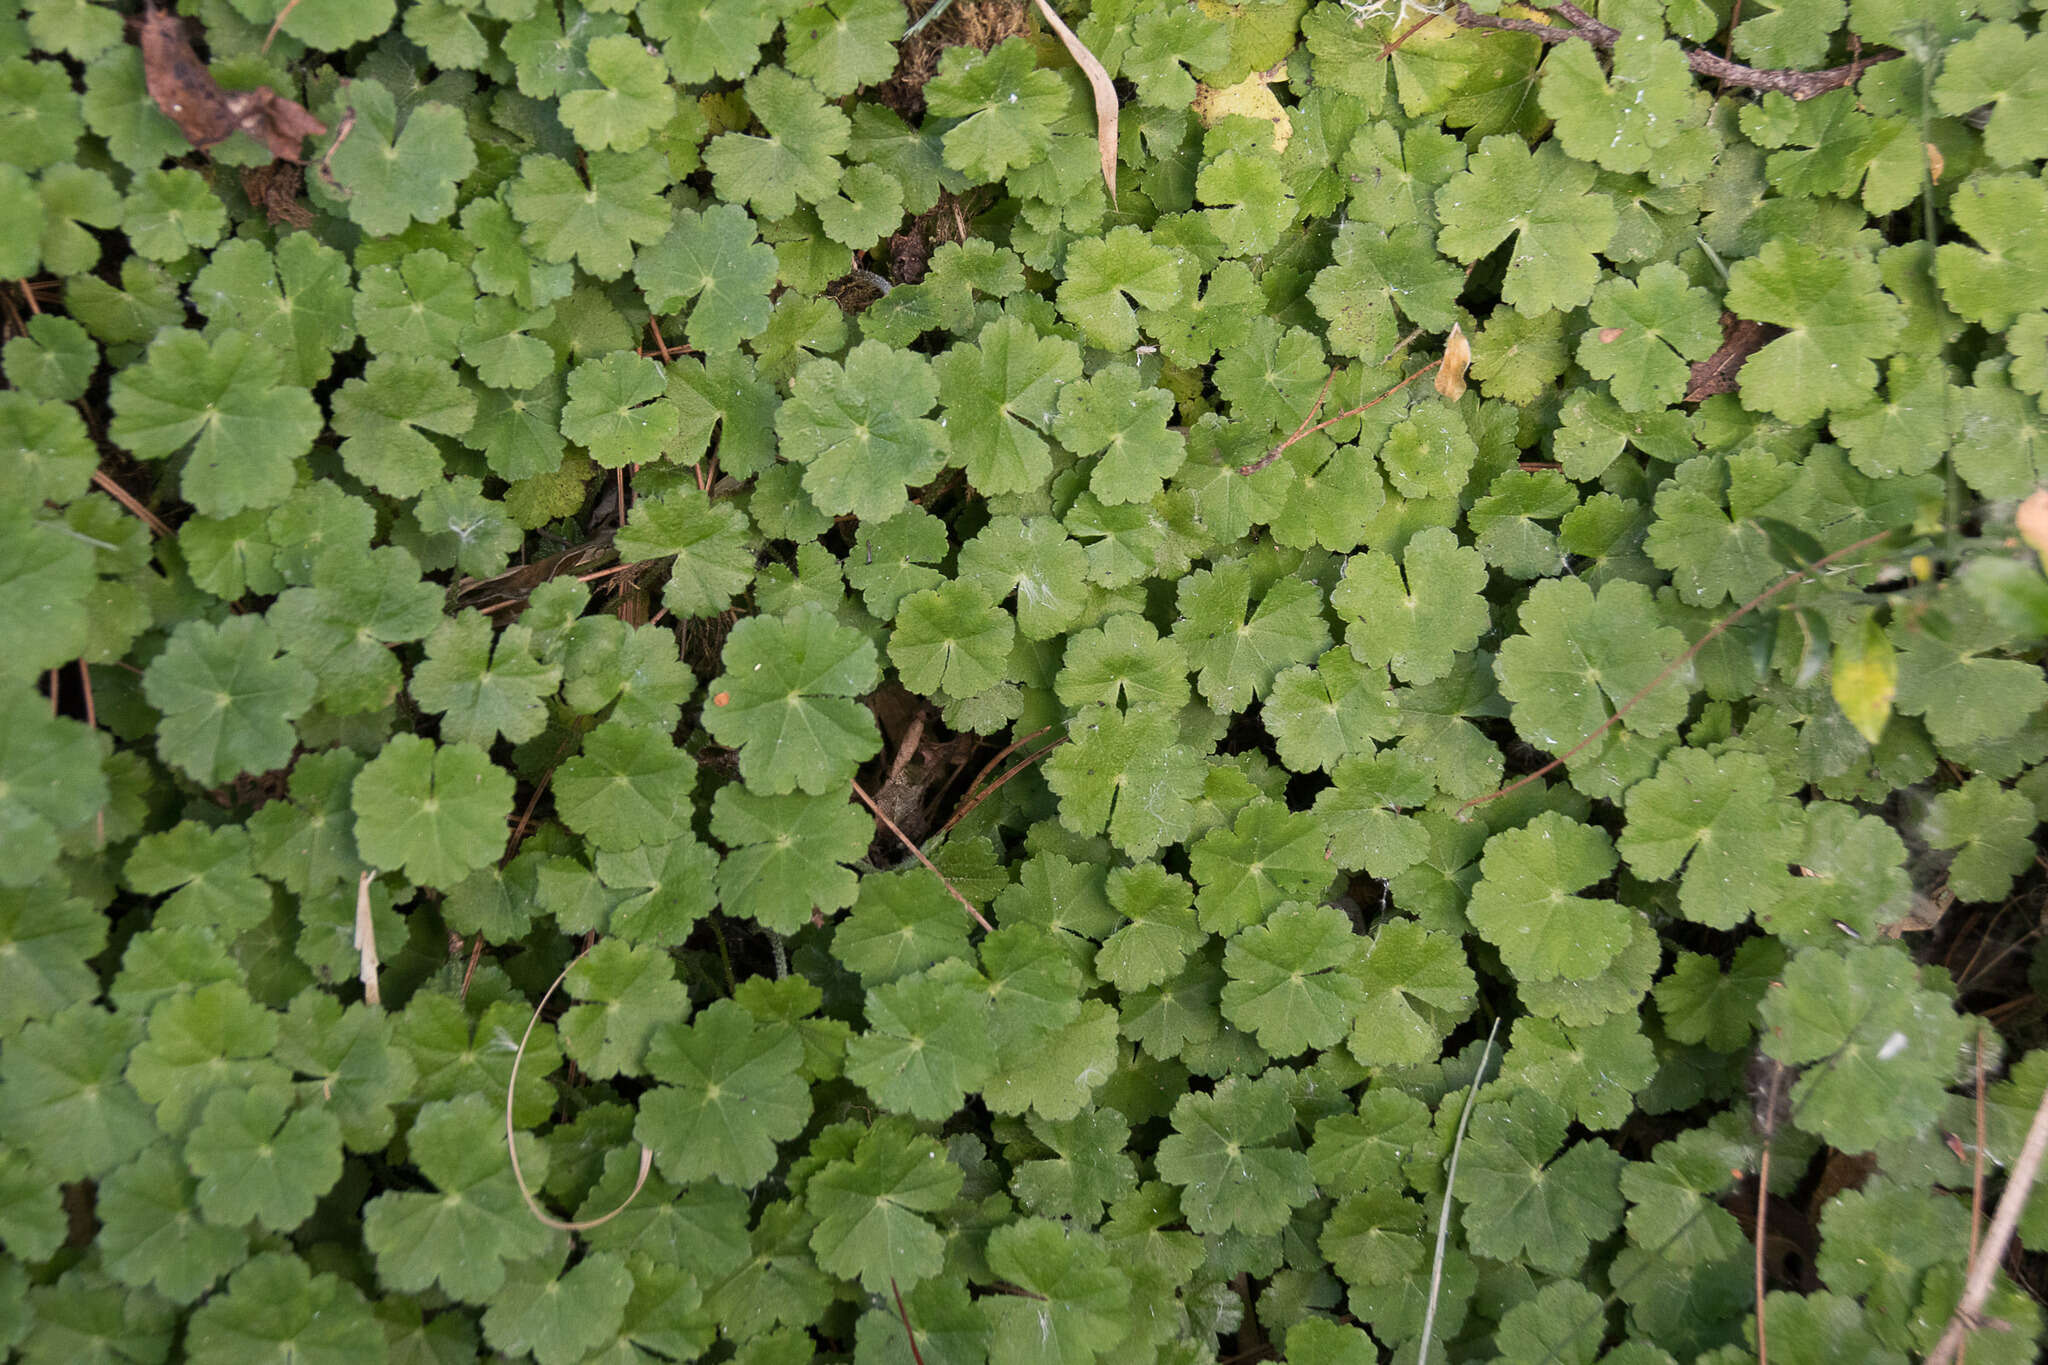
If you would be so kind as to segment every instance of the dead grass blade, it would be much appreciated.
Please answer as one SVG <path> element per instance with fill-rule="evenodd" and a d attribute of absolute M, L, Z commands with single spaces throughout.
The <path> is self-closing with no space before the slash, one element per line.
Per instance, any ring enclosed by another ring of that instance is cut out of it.
<path fill-rule="evenodd" d="M 513 1065 L 506 1084 L 505 1129 L 509 1157 L 517 1188 L 532 1217 L 543 1225 L 557 1230 L 576 1232 L 597 1227 L 615 1218 L 629 1207 L 645 1185 L 649 1175 L 654 1154 L 651 1148 L 642 1145 L 638 1174 L 634 1187 L 616 1208 L 595 1218 L 578 1221 L 567 1221 L 554 1218 L 541 1208 L 524 1179 L 517 1151 L 514 1121 L 514 1098 L 519 1067 L 533 1031 L 549 999 L 566 978 L 567 973 L 584 954 L 580 953 L 555 978 L 536 1005 L 516 1051 Z"/>
<path fill-rule="evenodd" d="M 366 1004 L 381 1006 L 379 975 L 381 964 L 374 935 L 374 924 L 370 888 L 376 873 L 366 870 L 360 873 L 354 925 L 354 945 L 359 953 L 359 978 L 364 990 Z"/>
<path fill-rule="evenodd" d="M 852 790 L 883 824 L 916 858 L 928 870 L 937 878 L 951 896 L 962 905 L 981 928 L 990 933 L 994 933 L 994 927 L 979 910 L 960 893 L 915 842 L 911 840 L 881 808 L 856 780 L 851 780 Z"/>
<path fill-rule="evenodd" d="M 1072 30 L 1067 27 L 1047 0 L 1035 0 L 1038 10 L 1086 77 L 1093 91 L 1098 127 L 1098 140 L 1102 174 L 1112 207 L 1116 204 L 1116 164 L 1119 117 L 1118 103 L 1111 78 L 1102 64 Z"/>
<path fill-rule="evenodd" d="M 1485 1077 L 1486 1067 L 1492 1055 L 1500 1020 L 1496 1017 L 1466 1095 L 1446 1172 L 1446 1182 L 1432 1266 L 1424 1320 L 1417 1350 L 1416 1365 L 1427 1365 L 1428 1349 L 1440 1294 L 1459 1157 L 1477 1092 Z"/>

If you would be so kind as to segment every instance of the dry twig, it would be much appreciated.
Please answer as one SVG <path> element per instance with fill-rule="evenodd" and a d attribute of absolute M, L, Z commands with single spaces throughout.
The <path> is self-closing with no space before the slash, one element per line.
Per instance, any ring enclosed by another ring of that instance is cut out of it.
<path fill-rule="evenodd" d="M 948 893 L 963 906 L 979 926 L 987 932 L 994 933 L 994 927 L 975 906 L 960 893 L 915 842 L 909 839 L 890 817 L 884 812 L 858 782 L 850 779 L 852 790 L 891 833 L 915 856 L 917 860 L 937 878 Z"/>
<path fill-rule="evenodd" d="M 1926 1365 L 1947 1365 L 1961 1347 L 1968 1332 L 1994 1325 L 1983 1317 L 1983 1310 L 2040 1170 L 2044 1155 L 2048 1155 L 2048 1091 L 2044 1091 L 2019 1153 L 2013 1165 L 1990 1228 L 1971 1265 L 1964 1291 L 1952 1320 L 1926 1359 Z"/>
<path fill-rule="evenodd" d="M 1754 68 L 1703 49 L 1684 49 L 1691 71 L 1715 79 L 1724 85 L 1780 93 L 1802 101 L 1854 83 L 1869 66 L 1904 55 L 1890 50 L 1857 58 L 1848 65 L 1817 71 Z M 1571 3 L 1558 3 L 1551 11 L 1567 21 L 1567 27 L 1500 15 L 1481 14 L 1462 2 L 1451 12 L 1457 24 L 1462 28 L 1522 33 L 1552 44 L 1581 39 L 1602 50 L 1611 50 L 1622 36 L 1620 30 L 1599 22 Z"/>

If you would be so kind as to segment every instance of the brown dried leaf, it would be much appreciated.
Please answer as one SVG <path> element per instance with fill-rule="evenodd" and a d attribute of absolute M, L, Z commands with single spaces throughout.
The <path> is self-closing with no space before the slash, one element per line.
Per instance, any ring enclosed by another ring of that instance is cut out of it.
<path fill-rule="evenodd" d="M 1455 402 L 1466 392 L 1466 372 L 1472 357 L 1470 342 L 1463 333 L 1461 324 L 1455 324 L 1446 341 L 1443 358 L 1436 371 L 1433 382 L 1437 392 L 1447 400 Z"/>
<path fill-rule="evenodd" d="M 1072 30 L 1068 28 L 1046 0 L 1035 0 L 1039 11 L 1086 77 L 1092 89 L 1098 122 L 1098 140 L 1102 173 L 1112 207 L 1116 204 L 1116 154 L 1119 116 L 1117 100 L 1111 78 L 1102 64 Z"/>
<path fill-rule="evenodd" d="M 280 160 L 301 162 L 300 147 L 306 137 L 324 135 L 328 127 L 300 105 L 266 86 L 228 96 L 228 105 L 237 118 L 239 127 L 262 143 Z"/>
<path fill-rule="evenodd" d="M 312 226 L 314 215 L 298 200 L 304 186 L 303 171 L 299 166 L 281 161 L 274 161 L 260 166 L 241 168 L 240 179 L 245 193 L 252 204 L 262 209 L 270 223 L 300 228 Z"/>
<path fill-rule="evenodd" d="M 2015 525 L 2025 543 L 2040 557 L 2044 569 L 2048 569 L 2048 489 L 2038 489 L 2022 501 L 2015 512 Z"/>
<path fill-rule="evenodd" d="M 1691 364 L 1691 377 L 1683 401 L 1692 402 L 1721 394 L 1737 392 L 1737 373 L 1749 357 L 1769 341 L 1782 334 L 1782 329 L 1758 322 L 1738 318 L 1724 310 L 1721 319 L 1724 342 L 1709 358 Z"/>
<path fill-rule="evenodd" d="M 280 159 L 301 162 L 300 145 L 304 137 L 324 134 L 327 126 L 298 104 L 266 86 L 243 92 L 224 92 L 194 50 L 183 21 L 167 11 L 152 9 L 146 12 L 139 29 L 146 88 L 157 105 L 176 125 L 193 146 L 203 149 L 215 146 L 238 130 L 248 132 Z"/>

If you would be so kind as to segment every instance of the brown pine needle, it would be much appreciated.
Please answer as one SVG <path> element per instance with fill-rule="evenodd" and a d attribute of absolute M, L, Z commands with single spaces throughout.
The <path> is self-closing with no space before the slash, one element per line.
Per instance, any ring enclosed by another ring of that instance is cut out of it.
<path fill-rule="evenodd" d="M 878 805 L 857 780 L 849 779 L 852 790 L 886 828 L 915 856 L 917 860 L 937 878 L 948 893 L 963 906 L 978 925 L 992 934 L 995 928 L 975 906 L 959 892 L 916 843 L 912 841 Z"/>
<path fill-rule="evenodd" d="M 1435 370 L 1442 363 L 1440 358 L 1420 367 L 1370 401 L 1311 426 L 1300 428 L 1259 459 L 1238 468 L 1238 474 L 1248 476 L 1260 472 L 1275 462 L 1294 444 L 1308 436 L 1350 418 L 1358 416 L 1402 390 L 1415 380 Z"/>
<path fill-rule="evenodd" d="M 147 525 L 157 537 L 170 538 L 173 534 L 171 528 L 159 517 L 123 488 L 102 470 L 95 469 L 92 482 Z"/>
<path fill-rule="evenodd" d="M 906 1332 L 906 1337 L 914 1365 L 925 1365 L 907 1311 L 902 1294 L 895 1278 L 891 1277 L 890 1282 L 893 1296 Z"/>

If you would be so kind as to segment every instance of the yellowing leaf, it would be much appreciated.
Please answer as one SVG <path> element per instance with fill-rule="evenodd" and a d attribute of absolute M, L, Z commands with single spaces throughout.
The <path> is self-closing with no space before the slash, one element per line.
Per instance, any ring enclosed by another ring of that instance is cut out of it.
<path fill-rule="evenodd" d="M 1293 127 L 1290 115 L 1272 91 L 1265 74 L 1258 73 L 1234 85 L 1220 89 L 1198 84 L 1196 97 L 1190 107 L 1205 127 L 1212 127 L 1230 116 L 1241 116 L 1265 120 L 1273 124 L 1273 149 L 1284 153 L 1292 137 Z"/>
<path fill-rule="evenodd" d="M 1891 714 L 1897 689 L 1898 672 L 1895 652 L 1873 614 L 1866 617 L 1852 635 L 1837 642 L 1833 653 L 1831 688 L 1835 700 L 1859 733 L 1871 744 L 1878 744 Z"/>

